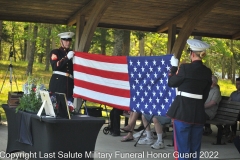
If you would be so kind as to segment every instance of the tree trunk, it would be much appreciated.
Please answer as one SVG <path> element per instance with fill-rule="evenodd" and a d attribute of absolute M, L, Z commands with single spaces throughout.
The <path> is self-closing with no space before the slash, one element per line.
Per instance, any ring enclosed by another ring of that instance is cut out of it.
<path fill-rule="evenodd" d="M 26 75 L 32 75 L 32 69 L 34 61 L 34 57 L 36 49 L 36 43 L 38 28 L 38 27 L 35 23 L 33 31 L 33 37 L 32 46 L 31 53 L 29 59 L 28 65 L 27 68 Z"/>
<path fill-rule="evenodd" d="M 231 47 L 231 50 L 233 53 L 232 57 L 231 55 L 232 63 L 232 83 L 235 84 L 235 80 L 236 68 L 235 60 L 233 55 L 234 55 L 233 45 L 233 41 L 232 39 L 230 43 Z"/>
<path fill-rule="evenodd" d="M 15 63 L 16 61 L 16 56 L 15 43 L 15 37 L 14 39 L 15 31 L 15 22 L 12 22 L 12 50 L 11 49 L 10 52 L 12 51 L 13 53 L 13 56 L 12 54 L 13 57 Z"/>
<path fill-rule="evenodd" d="M 124 30 L 123 37 L 123 53 L 122 51 L 123 54 L 121 55 L 128 56 L 129 55 L 130 49 L 130 31 L 128 30 Z"/>
<path fill-rule="evenodd" d="M 52 48 L 54 49 L 58 48 L 56 46 L 56 43 L 54 39 L 52 39 Z M 49 51 L 49 53 L 50 53 L 50 52 Z"/>
<path fill-rule="evenodd" d="M 0 19 L 0 60 L 4 59 L 3 58 L 2 51 L 2 32 L 3 26 L 2 25 L 2 21 Z"/>
<path fill-rule="evenodd" d="M 114 43 L 115 41 L 113 55 L 119 56 L 121 55 L 125 55 L 125 56 L 129 55 L 130 41 L 130 31 L 119 30 L 115 30 L 114 37 Z"/>
<path fill-rule="evenodd" d="M 38 62 L 42 64 L 43 63 L 43 59 L 45 56 L 44 52 L 39 52 L 41 53 L 37 53 L 38 61 Z M 45 48 L 44 47 L 46 41 L 44 37 L 43 40 L 40 42 L 41 48 Z"/>
<path fill-rule="evenodd" d="M 104 55 L 106 54 L 106 45 L 107 43 L 106 38 L 107 30 L 106 29 L 102 29 L 101 27 L 100 31 L 101 35 L 100 36 L 101 50 L 101 54 Z"/>
<path fill-rule="evenodd" d="M 143 36 L 139 41 L 139 54 L 140 56 L 144 56 L 145 54 L 144 46 L 145 44 L 145 39 Z"/>
<path fill-rule="evenodd" d="M 226 59 L 227 60 L 231 63 L 229 64 L 231 65 L 227 66 L 227 73 L 228 79 L 230 79 L 231 81 L 232 77 L 232 58 L 231 57 Z"/>
<path fill-rule="evenodd" d="M 33 39 L 31 37 L 32 30 L 32 26 L 30 23 L 28 26 L 28 37 L 27 42 L 26 55 L 26 59 L 24 60 L 29 61 L 32 48 L 31 50 L 32 47 L 31 46 L 31 41 L 29 40 Z"/>
<path fill-rule="evenodd" d="M 45 67 L 45 71 L 49 71 L 50 61 L 50 56 L 49 58 L 50 50 L 50 44 L 51 40 L 50 39 L 51 33 L 52 31 L 50 25 L 47 30 L 48 30 L 48 35 L 46 41 L 46 58 L 45 65 L 46 63 Z"/>
<path fill-rule="evenodd" d="M 123 47 L 123 37 L 124 31 L 122 30 L 115 30 L 114 33 L 114 46 L 113 55 L 117 56 L 122 55 Z"/>
<path fill-rule="evenodd" d="M 235 76 L 236 72 L 235 65 L 235 61 L 233 56 L 231 56 L 232 62 L 232 83 L 235 84 Z"/>
<path fill-rule="evenodd" d="M 223 55 L 222 57 L 222 66 L 221 64 L 222 68 L 222 79 L 225 79 L 225 64 L 224 59 L 225 59 Z"/>
<path fill-rule="evenodd" d="M 20 55 L 19 59 L 22 60 L 23 54 L 23 46 L 20 38 L 18 41 L 20 49 Z"/>
<path fill-rule="evenodd" d="M 29 39 L 28 41 L 27 38 L 24 38 L 24 46 L 23 51 L 22 60 L 27 60 L 26 57 L 27 52 L 28 50 L 27 51 L 28 43 Z M 27 24 L 24 28 L 24 33 L 27 35 L 28 34 L 28 30 L 29 26 Z"/>

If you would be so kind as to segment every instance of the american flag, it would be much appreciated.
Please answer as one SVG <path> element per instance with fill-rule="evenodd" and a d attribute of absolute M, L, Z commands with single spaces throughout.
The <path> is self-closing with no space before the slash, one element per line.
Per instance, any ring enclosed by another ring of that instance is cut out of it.
<path fill-rule="evenodd" d="M 73 59 L 74 67 L 74 98 L 81 98 L 89 101 L 98 103 L 125 110 L 130 110 L 152 115 L 160 115 L 165 116 L 167 111 L 168 110 L 176 95 L 176 89 L 168 87 L 167 83 L 168 79 L 168 73 L 171 67 L 170 60 L 173 55 L 155 56 L 142 56 L 138 57 L 124 56 L 108 56 L 97 54 L 92 54 L 81 52 L 75 52 L 75 55 Z"/>

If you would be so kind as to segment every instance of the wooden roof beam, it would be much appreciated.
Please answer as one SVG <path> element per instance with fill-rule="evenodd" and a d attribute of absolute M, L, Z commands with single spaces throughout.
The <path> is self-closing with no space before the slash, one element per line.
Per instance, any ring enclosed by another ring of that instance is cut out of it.
<path fill-rule="evenodd" d="M 68 19 L 67 23 L 68 25 L 72 25 L 76 23 L 77 22 L 77 18 L 81 15 L 83 15 L 90 11 L 95 5 L 97 1 L 98 0 L 91 0 L 79 10 L 72 16 L 70 16 L 72 17 Z"/>
<path fill-rule="evenodd" d="M 240 32 L 236 32 L 238 33 L 235 33 L 232 37 L 233 41 L 234 40 L 240 39 Z"/>
<path fill-rule="evenodd" d="M 198 4 L 194 6 L 189 8 L 190 9 L 186 10 L 182 13 L 170 20 L 166 22 L 157 28 L 157 32 L 161 32 L 160 33 L 167 31 L 169 26 L 173 25 L 174 24 L 178 24 L 178 22 L 182 21 L 188 18 L 189 15 L 193 12 L 194 12 L 194 10 L 200 5 Z"/>
<path fill-rule="evenodd" d="M 195 9 L 192 13 L 187 16 L 189 16 L 179 33 L 177 40 L 176 40 L 172 50 L 172 53 L 179 59 L 180 59 L 182 52 L 186 43 L 187 38 L 188 39 L 195 27 L 200 21 L 206 15 L 213 9 L 214 5 L 220 1 L 221 0 L 210 0 L 212 1 L 207 0 L 203 0 Z"/>
<path fill-rule="evenodd" d="M 156 28 L 143 27 L 139 26 L 132 26 L 124 25 L 112 24 L 100 23 L 99 22 L 98 27 L 104 28 L 108 28 L 121 29 L 128 30 L 139 31 L 154 32 L 156 31 Z"/>
<path fill-rule="evenodd" d="M 85 23 L 85 17 L 86 16 L 82 15 L 81 16 L 77 18 L 76 26 L 76 30 L 75 43 L 75 51 L 77 49 L 80 43 L 80 39 L 82 35 L 84 29 Z"/>
<path fill-rule="evenodd" d="M 168 54 L 172 52 L 171 51 L 175 42 L 176 38 L 176 25 L 171 25 L 168 30 L 168 37 L 167 52 Z"/>
<path fill-rule="evenodd" d="M 99 1 L 97 0 L 95 5 L 92 9 L 91 13 L 87 21 L 83 31 L 80 39 L 80 43 L 77 50 L 79 51 L 88 52 L 88 51 L 90 47 L 92 38 L 94 34 L 94 32 L 102 16 L 108 7 L 112 2 L 114 0 L 103 0 Z"/>
<path fill-rule="evenodd" d="M 86 25 L 82 26 L 80 26 L 81 20 L 83 24 L 84 22 L 85 24 L 85 17 L 82 15 L 80 18 L 79 16 L 77 28 L 79 30 L 79 34 L 76 36 L 80 36 L 78 38 L 78 42 L 74 43 L 76 44 L 75 49 L 78 51 L 88 52 L 91 44 L 91 41 L 97 26 L 102 16 L 110 4 L 111 4 L 112 0 L 98 0 L 92 9 L 89 17 L 87 21 L 86 20 Z M 74 104 L 75 106 L 79 106 L 81 103 L 81 99 L 78 98 L 74 100 Z"/>

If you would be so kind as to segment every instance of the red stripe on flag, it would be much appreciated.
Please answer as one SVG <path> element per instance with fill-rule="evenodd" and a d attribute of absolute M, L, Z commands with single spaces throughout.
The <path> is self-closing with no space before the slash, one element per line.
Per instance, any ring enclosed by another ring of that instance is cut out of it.
<path fill-rule="evenodd" d="M 95 99 L 91 99 L 91 98 L 76 94 L 75 92 L 73 95 L 73 97 L 80 97 L 85 100 L 87 100 L 91 102 L 95 102 L 101 104 L 106 105 L 111 107 L 114 106 L 114 108 L 119 108 L 117 109 L 129 111 L 130 109 L 130 107 L 123 106 L 115 104 L 112 104 L 104 101 L 100 101 Z"/>
<path fill-rule="evenodd" d="M 174 118 L 173 121 L 173 128 L 175 132 L 173 133 L 174 135 L 173 140 L 174 138 L 174 152 L 175 150 L 174 154 L 175 160 L 178 160 L 178 150 L 179 152 L 178 148 L 177 144 L 178 146 L 177 142 L 176 137 L 177 139 L 176 134 L 176 128 L 174 122 Z"/>
<path fill-rule="evenodd" d="M 74 64 L 74 71 L 76 71 L 92 75 L 94 75 L 106 78 L 118 80 L 129 81 L 129 77 L 127 73 L 114 72 L 110 71 L 106 71 L 93 68 L 82 66 L 80 65 L 82 64 Z"/>
<path fill-rule="evenodd" d="M 74 85 L 80 87 L 88 89 L 94 91 L 106 94 L 122 97 L 130 98 L 130 92 L 131 91 L 122 89 L 114 88 L 110 87 L 101 85 L 95 84 L 80 80 L 76 79 L 74 81 Z"/>
<path fill-rule="evenodd" d="M 127 60 L 126 56 L 109 56 L 97 54 L 93 54 L 82 52 L 75 52 L 74 56 L 81 57 L 85 59 L 86 59 L 102 62 L 114 63 L 114 64 L 118 63 L 116 64 L 127 64 Z"/>

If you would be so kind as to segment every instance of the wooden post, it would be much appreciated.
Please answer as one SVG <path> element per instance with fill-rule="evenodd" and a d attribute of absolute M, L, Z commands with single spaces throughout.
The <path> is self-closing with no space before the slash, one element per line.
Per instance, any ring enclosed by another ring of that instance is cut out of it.
<path fill-rule="evenodd" d="M 171 25 L 168 29 L 168 43 L 167 50 L 167 54 L 171 54 L 172 48 L 175 42 L 176 38 L 176 25 L 175 24 Z"/>

